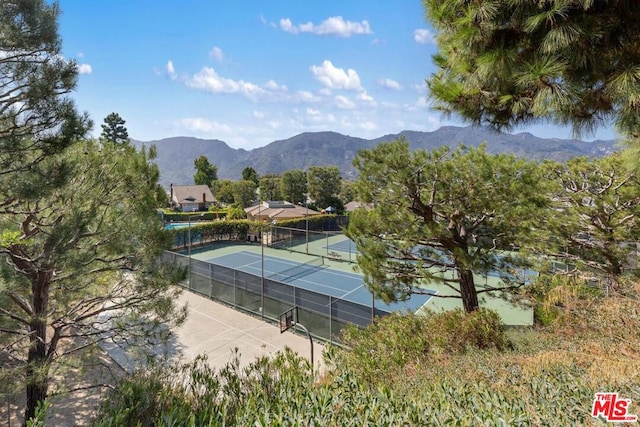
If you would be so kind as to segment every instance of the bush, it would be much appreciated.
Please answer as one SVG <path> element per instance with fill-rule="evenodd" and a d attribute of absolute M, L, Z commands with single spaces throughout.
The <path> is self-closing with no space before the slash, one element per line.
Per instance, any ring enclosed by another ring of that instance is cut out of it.
<path fill-rule="evenodd" d="M 464 353 L 468 348 L 481 349 L 496 349 L 502 351 L 511 347 L 500 317 L 494 310 L 481 308 L 471 313 L 466 313 L 461 309 L 452 310 L 426 316 L 426 321 L 432 336 L 434 346 L 445 352 L 454 353 Z"/>
<path fill-rule="evenodd" d="M 432 336 L 429 326 L 424 317 L 412 314 L 394 313 L 377 319 L 364 330 L 351 324 L 342 330 L 342 342 L 350 349 L 327 353 L 328 358 L 337 357 L 329 362 L 338 366 L 345 364 L 354 370 L 357 377 L 365 382 L 375 384 L 390 373 L 403 368 L 408 364 L 419 364 L 423 359 L 427 358 L 431 348 Z"/>
<path fill-rule="evenodd" d="M 223 220 L 193 225 L 190 232 L 188 228 L 182 228 L 167 230 L 173 238 L 174 243 L 174 247 L 187 247 L 189 235 L 191 236 L 191 241 L 195 244 L 222 240 L 229 241 L 227 240 L 245 241 L 250 230 L 255 227 L 255 223 L 247 220 Z"/>
<path fill-rule="evenodd" d="M 342 341 L 348 350 L 334 348 L 327 352 L 328 363 L 336 367 L 343 366 L 355 373 L 356 377 L 366 383 L 375 384 L 385 383 L 387 378 L 395 376 L 403 376 L 402 372 L 416 369 L 428 365 L 434 353 L 461 354 L 470 349 L 490 349 L 505 350 L 511 347 L 499 316 L 495 311 L 482 308 L 476 312 L 468 314 L 461 310 L 455 310 L 438 313 L 429 312 L 425 315 L 395 313 L 379 318 L 365 329 L 350 325 L 343 330 Z"/>

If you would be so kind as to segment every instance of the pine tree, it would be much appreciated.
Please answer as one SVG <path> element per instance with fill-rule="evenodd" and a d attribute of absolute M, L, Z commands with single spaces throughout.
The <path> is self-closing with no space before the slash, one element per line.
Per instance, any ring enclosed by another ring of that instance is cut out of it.
<path fill-rule="evenodd" d="M 57 3 L 48 4 L 42 0 L 6 0 L 0 6 L 0 187 L 4 189 L 0 195 L 0 211 L 8 206 L 13 198 L 44 191 L 66 180 L 69 169 L 61 157 L 55 165 L 50 162 L 45 166 L 42 161 L 64 150 L 84 137 L 91 125 L 88 118 L 77 113 L 73 102 L 67 95 L 75 89 L 78 73 L 76 64 L 63 58 L 57 24 L 59 9 Z"/>
<path fill-rule="evenodd" d="M 105 141 L 120 145 L 129 143 L 129 138 L 127 128 L 123 125 L 127 122 L 116 113 L 110 113 L 104 120 L 104 124 L 101 125 L 102 129 L 101 138 Z"/>
<path fill-rule="evenodd" d="M 470 312 L 479 309 L 478 293 L 513 290 L 525 284 L 525 278 L 515 272 L 529 266 L 529 260 L 519 251 L 531 239 L 535 224 L 548 200 L 540 187 L 542 180 L 537 165 L 510 155 L 489 155 L 483 148 L 475 149 L 460 148 L 452 151 L 447 147 L 428 152 L 421 150 L 410 152 L 407 141 L 399 140 L 359 152 L 354 161 L 359 173 L 355 186 L 358 199 L 375 207 L 371 210 L 359 209 L 352 213 L 347 235 L 355 241 L 359 251 L 358 264 L 365 276 L 365 282 L 375 295 L 387 302 L 404 300 L 412 294 L 426 293 L 429 282 L 444 284 L 452 290 L 452 294 L 440 297 L 461 297 L 465 311 Z M 476 284 L 475 275 L 483 276 L 489 273 L 499 274 L 501 285 Z"/>
<path fill-rule="evenodd" d="M 635 2 L 570 0 L 532 1 L 501 0 L 472 2 L 461 0 L 423 0 L 428 20 L 438 32 L 437 40 L 439 51 L 433 58 L 440 70 L 428 79 L 428 86 L 438 108 L 446 112 L 455 113 L 475 124 L 487 124 L 502 128 L 542 121 L 572 126 L 577 135 L 591 131 L 601 125 L 613 123 L 625 137 L 640 138 L 640 73 L 638 62 L 640 55 L 640 9 Z"/>

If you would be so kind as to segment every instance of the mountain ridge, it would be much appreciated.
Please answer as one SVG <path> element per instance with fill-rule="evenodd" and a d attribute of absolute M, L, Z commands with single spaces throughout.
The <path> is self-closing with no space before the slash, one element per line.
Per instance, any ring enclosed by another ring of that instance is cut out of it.
<path fill-rule="evenodd" d="M 241 179 L 242 170 L 249 166 L 254 168 L 260 176 L 268 174 L 279 174 L 290 169 L 303 169 L 313 166 L 338 166 L 344 178 L 353 179 L 358 174 L 351 162 L 359 150 L 372 148 L 380 143 L 394 140 L 404 136 L 409 143 L 412 150 L 419 149 L 430 150 L 445 145 L 455 147 L 461 144 L 476 147 L 485 142 L 489 153 L 510 153 L 533 160 L 548 159 L 562 161 L 579 156 L 600 157 L 616 151 L 617 140 L 599 140 L 588 142 L 575 139 L 541 138 L 526 132 L 511 134 L 499 132 L 483 127 L 470 127 L 444 126 L 435 131 L 429 132 L 405 130 L 396 134 L 389 134 L 373 139 L 354 137 L 331 131 L 301 133 L 290 138 L 273 141 L 267 145 L 249 150 L 232 148 L 223 140 L 178 136 L 149 141 L 131 140 L 136 147 L 155 145 L 158 155 L 156 162 L 160 169 L 162 185 L 168 187 L 170 183 L 181 185 L 192 184 L 195 171 L 194 162 L 197 157 L 204 155 L 217 166 L 219 179 Z"/>

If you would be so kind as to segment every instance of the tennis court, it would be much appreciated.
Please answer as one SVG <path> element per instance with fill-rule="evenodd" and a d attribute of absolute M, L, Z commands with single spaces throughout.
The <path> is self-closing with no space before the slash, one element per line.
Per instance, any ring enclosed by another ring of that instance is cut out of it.
<path fill-rule="evenodd" d="M 353 265 L 326 257 L 309 255 L 266 247 L 261 248 L 250 244 L 219 244 L 214 247 L 203 247 L 191 252 L 191 256 L 174 252 L 165 251 L 164 258 L 190 268 L 189 279 L 185 284 L 191 291 L 228 304 L 236 308 L 273 321 L 278 321 L 279 315 L 295 306 L 298 310 L 299 322 L 305 325 L 311 333 L 317 337 L 332 341 L 340 339 L 340 332 L 348 323 L 366 327 L 376 317 L 399 311 L 417 312 L 437 291 L 429 291 L 424 295 L 414 295 L 406 301 L 388 304 L 374 298 L 364 285 L 364 276 L 350 272 Z"/>
<path fill-rule="evenodd" d="M 313 257 L 307 264 L 267 255 L 263 256 L 257 253 L 246 251 L 242 251 L 209 259 L 206 261 L 258 276 L 264 274 L 265 278 L 293 285 L 299 288 L 353 303 L 369 306 L 373 303 L 376 309 L 389 313 L 394 311 L 409 310 L 415 312 L 430 299 L 431 295 L 415 295 L 408 301 L 390 304 L 386 304 L 381 301 L 373 301 L 372 295 L 363 283 L 363 276 L 334 270 L 325 265 L 322 257 Z M 430 294 L 436 294 L 432 290 Z"/>
<path fill-rule="evenodd" d="M 337 242 L 330 243 L 326 248 L 331 251 L 336 251 L 343 252 L 351 254 L 357 254 L 359 253 L 354 242 L 347 238 L 348 239 L 341 240 Z"/>

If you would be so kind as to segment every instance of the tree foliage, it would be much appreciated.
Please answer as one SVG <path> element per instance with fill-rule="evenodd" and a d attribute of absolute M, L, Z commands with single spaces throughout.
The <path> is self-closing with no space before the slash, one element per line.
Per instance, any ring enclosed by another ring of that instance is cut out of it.
<path fill-rule="evenodd" d="M 64 155 L 72 172 L 72 178 L 50 191 L 28 197 L 17 197 L 4 207 L 0 221 L 1 284 L 0 289 L 0 354 L 3 360 L 12 361 L 2 369 L 12 369 L 15 382 L 26 385 L 26 420 L 34 416 L 37 405 L 46 399 L 51 379 L 63 360 L 74 357 L 80 350 L 108 337 L 122 337 L 133 346 L 136 340 L 159 334 L 159 330 L 148 327 L 177 319 L 174 307 L 175 293 L 169 288 L 183 277 L 181 269 L 156 264 L 157 258 L 170 242 L 154 212 L 157 204 L 155 188 L 159 173 L 147 151 L 136 152 L 133 147 L 100 146 L 93 141 L 68 148 Z M 4 198 L 11 189 L 1 189 L 0 193 Z M 56 158 L 48 158 L 42 163 L 56 163 Z"/>
<path fill-rule="evenodd" d="M 599 159 L 575 158 L 564 164 L 548 162 L 546 166 L 549 179 L 556 183 L 556 191 L 550 195 L 554 201 L 554 214 L 549 216 L 548 230 L 552 256 L 556 259 L 563 259 L 566 264 L 575 267 L 569 272 L 586 277 L 595 276 L 615 284 L 624 273 L 639 274 L 633 259 L 637 251 L 635 242 L 640 230 L 640 182 L 636 173 L 627 167 L 622 155 L 619 153 Z"/>
<path fill-rule="evenodd" d="M 475 2 L 459 0 L 423 0 L 428 20 L 438 32 L 437 42 L 439 51 L 433 58 L 440 70 L 428 79 L 429 89 L 439 108 L 447 112 L 455 112 L 474 123 L 508 128 L 541 120 L 572 126 L 577 134 L 592 130 L 599 125 L 613 122 L 622 134 L 635 138 L 640 137 L 640 72 L 637 59 L 640 55 L 640 29 L 636 24 L 640 18 L 640 10 L 634 2 L 616 1 L 555 0 L 542 2 L 506 0 Z"/>
<path fill-rule="evenodd" d="M 475 149 L 460 148 L 452 152 L 446 147 L 428 152 L 423 150 L 410 152 L 407 141 L 399 140 L 359 152 L 354 161 L 360 175 L 355 185 L 360 200 L 375 205 L 372 210 L 355 210 L 346 233 L 356 242 L 359 252 L 358 263 L 365 276 L 365 282 L 375 295 L 386 301 L 404 300 L 414 293 L 425 293 L 424 285 L 430 281 L 445 284 L 461 299 L 466 312 L 478 309 L 478 293 L 518 287 L 524 284 L 524 278 L 516 272 L 530 263 L 518 250 L 528 242 L 535 218 L 541 213 L 547 199 L 540 188 L 540 174 L 536 165 L 509 155 L 488 155 L 482 147 Z M 478 285 L 474 276 L 497 272 L 502 282 L 498 285 Z"/>
<path fill-rule="evenodd" d="M 335 166 L 328 166 L 322 167 L 318 166 L 314 166 L 309 168 L 307 175 L 308 179 L 308 191 L 310 198 L 314 200 L 315 205 L 322 209 L 331 206 L 331 202 L 336 198 L 341 188 L 341 181 L 339 169 Z"/>
<path fill-rule="evenodd" d="M 215 186 L 214 191 L 216 198 L 220 201 L 227 204 L 237 204 L 239 207 L 244 208 L 250 206 L 256 199 L 256 189 L 257 187 L 253 181 L 243 181 L 221 180 Z"/>
<path fill-rule="evenodd" d="M 259 184 L 260 196 L 261 200 L 282 200 L 281 190 L 281 184 L 280 186 L 281 178 L 276 175 L 267 175 L 260 178 Z"/>
<path fill-rule="evenodd" d="M 127 144 L 129 141 L 129 137 L 128 132 L 125 126 L 126 121 L 121 118 L 119 114 L 112 112 L 104 119 L 104 123 L 100 126 L 102 127 L 101 138 L 106 141 L 116 144 Z"/>
<path fill-rule="evenodd" d="M 288 170 L 282 173 L 280 183 L 281 188 L 279 188 L 284 199 L 295 204 L 303 203 L 305 195 L 307 192 L 307 180 L 305 171 L 301 170 Z"/>
<path fill-rule="evenodd" d="M 341 180 L 341 185 L 340 190 L 339 197 L 343 204 L 351 202 L 355 200 L 355 195 L 354 186 L 352 181 L 345 180 Z"/>
<path fill-rule="evenodd" d="M 88 118 L 77 113 L 73 102 L 67 95 L 75 88 L 78 74 L 76 64 L 63 58 L 57 23 L 59 8 L 57 3 L 49 4 L 42 0 L 7 0 L 0 5 L 0 187 L 11 188 L 11 193 L 2 195 L 9 198 L 46 189 L 57 184 L 68 172 L 64 159 L 58 159 L 57 165 L 49 161 L 45 167 L 41 161 L 63 150 L 83 138 L 91 125 Z M 8 200 L 0 198 L 0 207 Z"/>
<path fill-rule="evenodd" d="M 211 187 L 216 180 L 218 179 L 217 174 L 217 165 L 211 164 L 206 156 L 202 155 L 194 161 L 194 165 L 196 169 L 196 172 L 194 176 L 194 183 L 197 185 L 206 185 Z"/>
<path fill-rule="evenodd" d="M 259 178 L 257 173 L 254 168 L 250 167 L 245 167 L 242 172 L 242 180 L 249 181 L 253 181 L 257 186 L 259 183 Z"/>

